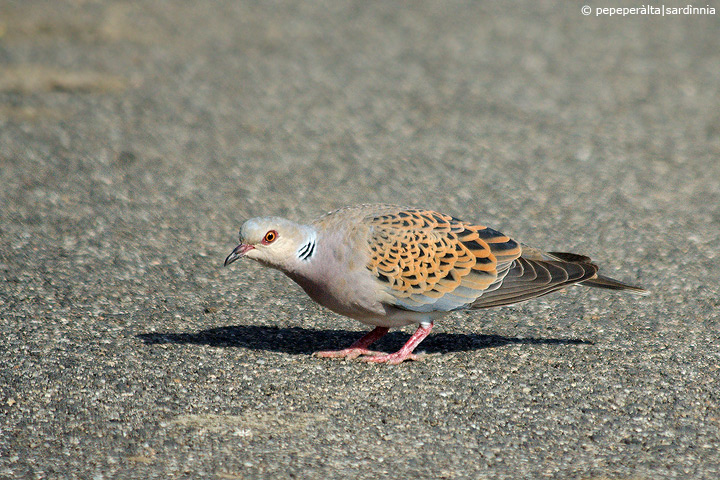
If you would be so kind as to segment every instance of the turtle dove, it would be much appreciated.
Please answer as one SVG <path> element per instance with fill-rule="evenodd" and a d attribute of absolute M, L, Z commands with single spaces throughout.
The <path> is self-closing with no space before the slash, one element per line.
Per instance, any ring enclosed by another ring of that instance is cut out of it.
<path fill-rule="evenodd" d="M 413 351 L 430 332 L 434 321 L 452 311 L 496 307 L 520 302 L 544 295 L 574 284 L 641 293 L 645 290 L 598 274 L 598 267 L 586 256 L 568 253 L 546 252 L 523 245 L 494 229 L 463 221 L 448 215 L 428 210 L 387 205 L 360 205 L 340 209 L 325 215 L 306 226 L 279 217 L 260 217 L 247 220 L 240 229 L 240 243 L 225 260 L 225 266 L 244 256 L 283 272 L 298 284 L 313 300 L 335 312 L 376 328 L 343 350 L 315 352 L 315 356 L 343 358 L 393 364 L 420 359 Z M 418 323 L 418 328 L 401 349 L 391 354 L 369 350 L 369 346 L 393 328 Z"/>

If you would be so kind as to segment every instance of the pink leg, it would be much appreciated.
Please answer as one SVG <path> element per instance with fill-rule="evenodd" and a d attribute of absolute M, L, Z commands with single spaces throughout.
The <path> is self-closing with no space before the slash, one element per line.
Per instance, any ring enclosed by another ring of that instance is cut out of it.
<path fill-rule="evenodd" d="M 420 325 L 416 331 L 408 340 L 402 348 L 396 352 L 391 354 L 383 354 L 370 356 L 361 358 L 360 361 L 379 363 L 385 363 L 394 365 L 401 363 L 406 360 L 420 360 L 421 357 L 412 353 L 413 351 L 430 332 L 433 326 L 433 322 L 428 325 Z"/>
<path fill-rule="evenodd" d="M 384 354 L 380 352 L 368 350 L 367 347 L 385 335 L 389 329 L 388 327 L 378 327 L 365 335 L 349 347 L 338 351 L 323 351 L 315 352 L 312 356 L 331 358 L 341 358 L 354 359 L 362 355 L 371 355 L 375 356 Z"/>

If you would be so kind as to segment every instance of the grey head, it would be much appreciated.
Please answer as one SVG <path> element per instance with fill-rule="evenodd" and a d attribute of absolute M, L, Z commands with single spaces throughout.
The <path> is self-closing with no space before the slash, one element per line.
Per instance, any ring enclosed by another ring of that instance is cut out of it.
<path fill-rule="evenodd" d="M 240 244 L 235 248 L 225 260 L 225 266 L 241 258 L 247 257 L 269 267 L 288 272 L 295 270 L 299 265 L 312 259 L 316 251 L 317 232 L 313 227 L 296 223 L 280 217 L 257 217 L 245 221 L 240 230 L 239 235 Z"/>

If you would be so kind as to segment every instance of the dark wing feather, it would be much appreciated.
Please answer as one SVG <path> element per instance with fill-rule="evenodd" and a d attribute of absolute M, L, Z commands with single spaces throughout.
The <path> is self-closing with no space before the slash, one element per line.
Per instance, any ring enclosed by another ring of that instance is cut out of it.
<path fill-rule="evenodd" d="M 522 256 L 514 261 L 498 289 L 485 293 L 472 304 L 472 308 L 487 308 L 501 306 L 521 302 L 559 290 L 566 286 L 581 282 L 595 277 L 598 269 L 596 265 L 585 261 L 577 262 L 566 262 L 559 260 L 532 260 Z"/>

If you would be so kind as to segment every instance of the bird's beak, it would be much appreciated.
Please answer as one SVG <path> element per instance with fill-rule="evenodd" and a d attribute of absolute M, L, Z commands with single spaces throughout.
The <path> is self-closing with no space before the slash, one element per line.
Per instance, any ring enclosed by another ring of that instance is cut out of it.
<path fill-rule="evenodd" d="M 245 256 L 248 251 L 253 249 L 254 246 L 247 244 L 239 244 L 228 256 L 224 262 L 224 267 L 230 264 L 236 260 Z"/>

